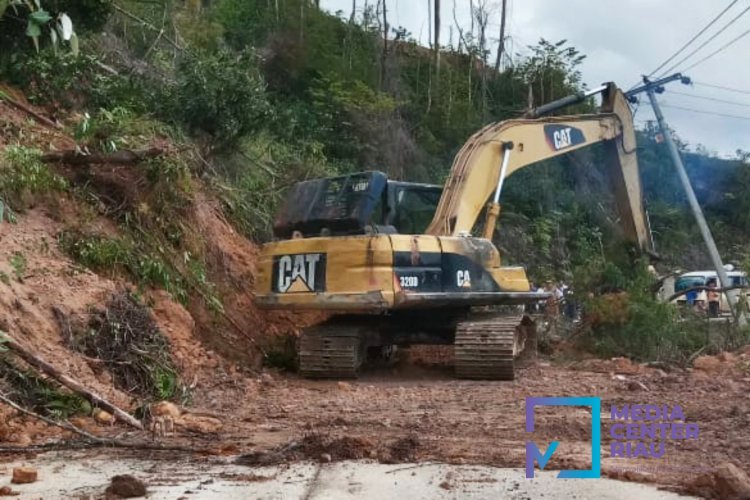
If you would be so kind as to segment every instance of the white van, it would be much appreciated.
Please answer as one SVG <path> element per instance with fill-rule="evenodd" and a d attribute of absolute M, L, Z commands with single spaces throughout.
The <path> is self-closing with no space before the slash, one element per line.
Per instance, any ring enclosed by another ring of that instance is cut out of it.
<path fill-rule="evenodd" d="M 711 279 L 715 279 L 719 288 L 721 287 L 716 271 L 699 271 L 682 274 L 675 280 L 674 289 L 674 293 L 676 293 L 693 288 L 702 286 L 706 286 Z M 727 272 L 732 287 L 748 287 L 750 284 L 746 273 L 741 271 L 733 270 Z M 723 292 L 720 296 L 720 310 L 727 313 L 731 312 L 726 295 Z M 686 295 L 682 295 L 673 301 L 675 304 L 685 305 L 687 301 Z M 707 292 L 704 290 L 699 292 L 697 300 L 707 303 Z M 750 289 L 741 291 L 750 301 Z"/>

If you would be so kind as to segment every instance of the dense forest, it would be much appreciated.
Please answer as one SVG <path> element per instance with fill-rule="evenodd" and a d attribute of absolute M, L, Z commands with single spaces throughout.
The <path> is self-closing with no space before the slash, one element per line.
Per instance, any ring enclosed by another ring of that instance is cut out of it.
<path fill-rule="evenodd" d="M 167 137 L 182 152 L 147 165 L 153 181 L 173 184 L 184 175 L 201 179 L 221 199 L 228 217 L 249 239 L 268 240 L 274 211 L 286 187 L 299 180 L 365 170 L 382 170 L 397 179 L 441 184 L 457 151 L 471 134 L 488 123 L 521 116 L 525 109 L 586 89 L 579 68 L 586 55 L 564 41 L 541 40 L 524 54 L 500 54 L 487 31 L 490 15 L 486 2 L 474 2 L 470 27 L 434 18 L 429 47 L 419 44 L 407 29 L 389 24 L 387 1 L 353 3 L 351 12 L 329 13 L 310 0 L 60 0 L 34 1 L 0 0 L 0 77 L 68 128 L 89 153 L 152 145 L 154 137 Z M 631 257 L 619 240 L 612 195 L 600 160 L 602 152 L 594 148 L 519 172 L 508 181 L 496 242 L 509 262 L 526 265 L 533 280 L 587 278 L 623 280 Z M 662 271 L 708 267 L 708 260 L 666 149 L 653 125 L 639 131 L 639 155 L 646 202 Z M 750 153 L 738 150 L 735 160 L 720 159 L 678 140 L 697 191 L 726 260 L 739 264 L 748 259 L 750 220 Z M 159 197 L 149 228 L 180 247 L 168 223 L 171 195 Z M 118 222 L 127 225 L 144 213 L 121 213 Z M 593 109 L 593 101 L 566 110 L 569 114 Z M 13 209 L 12 196 L 0 182 L 0 195 Z"/>

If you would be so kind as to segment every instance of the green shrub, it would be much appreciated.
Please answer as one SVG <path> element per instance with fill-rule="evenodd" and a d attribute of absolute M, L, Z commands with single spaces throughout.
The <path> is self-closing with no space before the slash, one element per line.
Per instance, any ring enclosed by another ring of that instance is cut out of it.
<path fill-rule="evenodd" d="M 97 235 L 88 235 L 73 231 L 63 231 L 58 237 L 59 246 L 78 263 L 97 272 L 101 272 L 113 274 L 124 271 L 128 273 L 139 286 L 160 288 L 166 291 L 182 304 L 186 303 L 188 298 L 187 284 L 184 278 L 168 263 L 161 257 L 126 238 L 109 238 Z"/>
<path fill-rule="evenodd" d="M 123 149 L 138 149 L 150 147 L 155 137 L 173 136 L 173 132 L 168 126 L 147 116 L 137 114 L 129 108 L 118 106 L 110 109 L 102 108 L 91 114 L 85 113 L 80 121 L 75 125 L 74 136 L 79 143 L 85 145 L 91 150 L 112 152 Z"/>
<path fill-rule="evenodd" d="M 583 269 L 579 268 L 576 274 L 575 290 L 589 290 L 594 292 L 584 300 L 585 320 L 588 330 L 578 339 L 581 346 L 606 357 L 623 356 L 642 362 L 659 361 L 681 364 L 687 363 L 692 355 L 710 344 L 709 322 L 688 311 L 681 310 L 675 305 L 658 301 L 653 291 L 654 279 L 646 270 L 645 263 L 639 261 L 626 272 L 611 263 L 595 262 Z"/>
<path fill-rule="evenodd" d="M 114 75 L 101 68 L 99 56 L 88 54 L 81 54 L 77 56 L 67 53 L 57 54 L 50 49 L 46 49 L 38 53 L 15 58 L 13 64 L 6 64 L 5 69 L 0 68 L 0 75 L 4 75 L 11 83 L 24 89 L 26 97 L 34 104 L 51 105 L 65 109 L 91 109 L 120 107 L 143 113 L 147 112 L 156 92 L 148 90 L 149 86 L 143 79 L 126 75 Z"/>
<path fill-rule="evenodd" d="M 17 251 L 9 258 L 9 263 L 13 271 L 15 278 L 19 281 L 23 281 L 27 266 L 27 261 L 24 255 Z"/>
<path fill-rule="evenodd" d="M 67 182 L 61 177 L 55 174 L 40 160 L 41 151 L 20 146 L 8 146 L 0 160 L 0 200 L 15 210 L 22 209 L 27 197 L 54 191 L 61 191 L 67 187 Z"/>
<path fill-rule="evenodd" d="M 206 135 L 210 138 L 214 149 L 223 149 L 232 146 L 242 136 L 262 128 L 268 118 L 270 110 L 265 93 L 265 83 L 257 67 L 257 59 L 253 52 L 246 51 L 237 56 L 223 51 L 213 54 L 185 55 L 177 69 L 177 84 L 168 91 L 170 95 L 165 97 L 167 109 L 163 109 L 168 117 L 174 117 L 193 134 Z"/>
<path fill-rule="evenodd" d="M 58 238 L 61 248 L 78 263 L 93 270 L 115 272 L 130 262 L 132 250 L 129 244 L 118 238 L 107 238 L 100 236 L 86 236 L 79 233 L 66 231 L 61 233 Z"/>

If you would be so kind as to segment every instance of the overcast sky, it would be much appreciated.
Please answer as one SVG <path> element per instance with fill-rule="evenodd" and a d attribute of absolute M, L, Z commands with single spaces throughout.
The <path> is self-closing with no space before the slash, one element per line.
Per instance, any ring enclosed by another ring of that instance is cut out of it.
<path fill-rule="evenodd" d="M 614 81 L 626 89 L 636 83 L 642 74 L 651 72 L 701 30 L 729 4 L 731 0 L 565 0 L 508 0 L 508 34 L 513 52 L 526 52 L 525 46 L 535 44 L 541 36 L 552 41 L 566 39 L 589 57 L 582 66 L 584 81 L 592 88 L 606 81 Z M 750 94 L 735 93 L 698 85 L 704 83 L 750 91 L 750 34 L 729 48 L 687 72 L 697 84 L 689 87 L 674 82 L 660 98 L 667 120 L 680 136 L 692 146 L 701 144 L 723 156 L 733 154 L 738 147 L 750 151 Z M 394 26 L 404 26 L 416 37 L 426 42 L 428 35 L 427 0 L 388 0 L 390 23 Z M 750 10 L 700 51 L 674 70 L 680 72 L 750 29 Z M 738 0 L 734 6 L 699 39 L 664 69 L 681 59 L 750 6 L 750 0 Z M 448 44 L 448 24 L 453 22 L 453 0 L 442 0 L 443 43 Z M 332 12 L 343 10 L 348 17 L 353 0 L 322 0 L 321 5 Z M 469 25 L 469 0 L 456 0 L 457 18 L 465 27 Z M 489 28 L 492 43 L 496 45 L 499 34 L 500 11 L 497 7 Z M 653 117 L 650 107 L 644 104 L 637 112 L 636 121 L 640 124 Z M 673 106 L 746 117 L 742 119 L 695 113 L 667 106 Z M 696 96 L 735 102 L 731 104 L 696 98 Z M 360 10 L 366 0 L 356 0 Z M 669 91 L 685 93 L 691 96 L 673 94 Z"/>

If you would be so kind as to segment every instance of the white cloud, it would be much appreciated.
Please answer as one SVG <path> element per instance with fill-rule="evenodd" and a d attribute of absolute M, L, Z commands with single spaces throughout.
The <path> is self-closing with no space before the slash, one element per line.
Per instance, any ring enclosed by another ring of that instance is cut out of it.
<path fill-rule="evenodd" d="M 509 0 L 509 34 L 514 40 L 515 48 L 536 42 L 541 37 L 554 41 L 565 39 L 588 56 L 582 67 L 585 82 L 592 88 L 605 81 L 614 81 L 626 89 L 635 83 L 641 74 L 652 71 L 710 21 L 727 5 L 728 1 L 712 2 L 704 0 L 572 0 Z M 750 120 L 745 120 L 701 114 L 665 107 L 664 112 L 670 124 L 684 140 L 693 145 L 700 143 L 723 154 L 732 154 L 737 148 L 750 149 Z M 750 65 L 746 63 L 750 41 L 748 37 L 687 73 L 696 81 L 750 90 Z M 725 104 L 668 93 L 659 98 L 664 104 L 713 112 L 750 117 L 750 95 L 735 94 L 700 86 L 686 87 L 674 82 L 668 89 L 695 95 L 740 102 L 749 106 Z M 427 0 L 388 0 L 391 24 L 403 26 L 426 42 L 428 29 Z M 681 70 L 738 36 L 750 27 L 750 12 L 704 49 L 675 70 Z M 453 0 L 442 0 L 443 40 L 447 43 L 448 25 L 453 23 Z M 723 26 L 750 5 L 746 2 L 738 2 L 708 33 Z M 349 14 L 352 0 L 322 0 L 322 6 L 331 11 L 341 10 Z M 456 12 L 460 23 L 465 27 L 469 24 L 469 0 L 456 0 Z M 490 40 L 498 38 L 499 8 L 490 26 Z M 638 120 L 654 118 L 649 107 L 643 104 L 638 114 Z M 365 0 L 356 0 L 360 9 Z"/>

